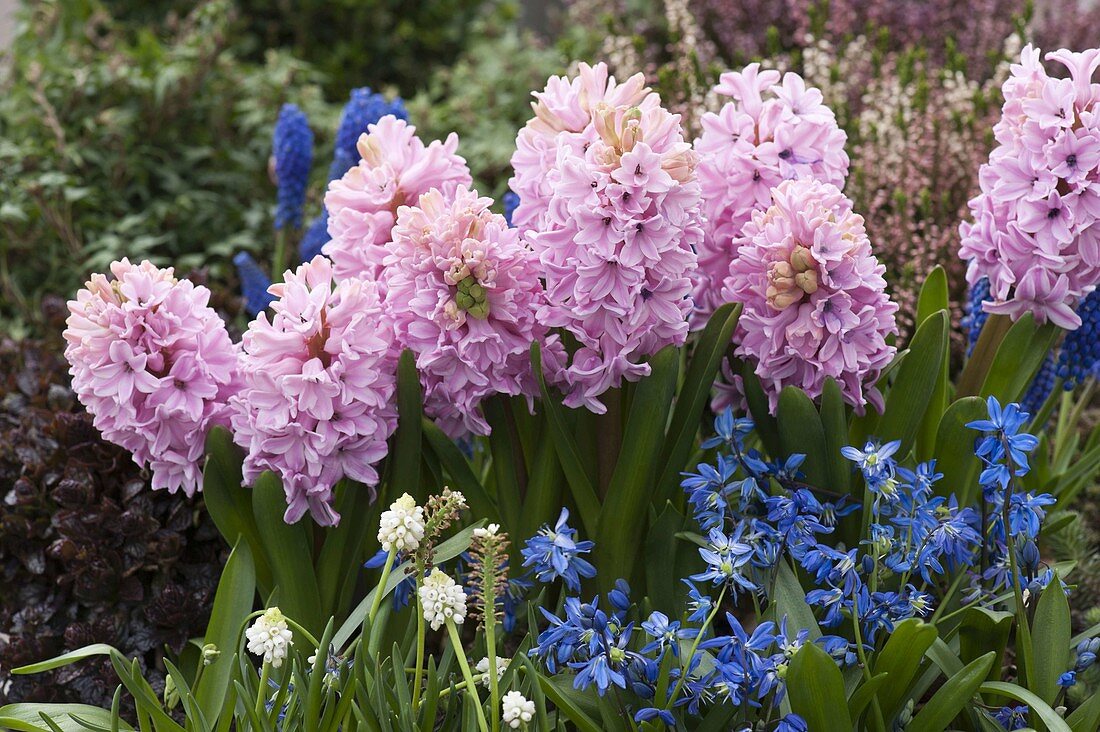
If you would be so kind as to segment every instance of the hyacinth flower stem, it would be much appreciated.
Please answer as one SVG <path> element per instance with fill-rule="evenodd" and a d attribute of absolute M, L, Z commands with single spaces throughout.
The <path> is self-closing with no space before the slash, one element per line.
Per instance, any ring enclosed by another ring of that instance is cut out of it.
<path fill-rule="evenodd" d="M 383 598 L 386 593 L 385 590 L 395 559 L 397 551 L 395 547 L 391 547 L 387 555 L 386 561 L 378 584 L 375 590 L 375 594 L 369 614 L 368 618 L 372 626 L 379 610 Z"/>
<path fill-rule="evenodd" d="M 418 712 L 421 693 L 421 683 L 424 670 L 424 662 L 426 635 L 426 623 L 422 607 L 419 598 L 419 592 L 416 592 L 417 638 L 416 657 L 413 681 L 412 709 Z"/>
<path fill-rule="evenodd" d="M 472 674 L 455 624 L 453 620 L 447 618 L 445 622 L 451 642 L 455 650 L 455 654 L 466 682 L 466 689 L 474 703 L 479 725 L 481 732 L 489 732 L 488 726 Z"/>
<path fill-rule="evenodd" d="M 865 683 L 870 681 L 871 677 L 870 667 L 865 652 L 860 624 L 858 605 L 858 594 L 853 593 L 852 600 L 853 604 L 851 613 L 856 649 Z M 872 708 L 875 716 L 876 728 L 881 732 L 885 732 L 886 727 L 883 715 L 877 696 L 872 698 Z"/>
<path fill-rule="evenodd" d="M 262 666 L 257 693 L 254 710 L 258 717 L 264 712 L 265 691 L 269 682 L 271 664 L 265 661 Z"/>
<path fill-rule="evenodd" d="M 276 231 L 276 239 L 274 252 L 272 262 L 272 282 L 279 282 L 283 281 L 283 274 L 287 266 L 286 259 L 287 240 L 289 235 L 289 227 L 284 227 Z"/>
<path fill-rule="evenodd" d="M 687 669 L 690 669 L 692 661 L 707 629 L 711 624 L 719 610 L 726 593 L 727 587 L 724 584 L 722 590 L 711 611 L 700 628 L 694 639 L 690 650 L 686 658 L 686 662 L 685 672 L 680 677 L 672 693 L 660 708 L 667 709 L 673 706 L 687 678 Z"/>

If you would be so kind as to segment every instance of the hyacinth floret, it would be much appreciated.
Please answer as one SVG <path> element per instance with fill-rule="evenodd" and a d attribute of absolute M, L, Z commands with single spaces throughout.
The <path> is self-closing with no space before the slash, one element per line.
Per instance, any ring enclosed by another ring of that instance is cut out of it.
<path fill-rule="evenodd" d="M 971 221 L 962 222 L 960 256 L 969 261 L 967 277 L 971 284 L 988 277 L 991 291 L 982 306 L 987 313 L 1008 315 L 1014 320 L 1030 312 L 1039 324 L 1048 321 L 1073 331 L 1083 323 L 1075 308 L 1100 282 L 1100 134 L 1100 96 L 1091 80 L 1100 64 L 1100 48 L 1074 53 L 1065 49 L 1046 54 L 1045 60 L 1059 64 L 1069 72 L 1066 79 L 1049 75 L 1042 62 L 1040 50 L 1028 44 L 1002 87 L 1005 103 L 994 133 L 997 145 L 979 172 L 981 191 L 970 203 Z"/>
<path fill-rule="evenodd" d="M 306 116 L 295 104 L 285 104 L 280 111 L 274 130 L 272 152 L 277 190 L 277 204 L 274 228 L 281 229 L 285 227 L 298 228 L 302 226 L 302 212 L 309 175 L 313 160 L 313 135 Z"/>
<path fill-rule="evenodd" d="M 530 364 L 530 344 L 540 341 L 548 364 L 559 360 L 562 349 L 535 317 L 536 310 L 545 303 L 537 260 L 502 216 L 489 210 L 493 202 L 460 184 L 448 196 L 435 188 L 399 210 L 391 241 L 385 247 L 381 285 L 386 294 L 385 305 L 394 322 L 397 344 L 413 352 L 424 389 L 424 410 L 452 437 L 468 432 L 484 435 L 491 431 L 479 407 L 483 399 L 494 394 L 525 395 L 531 401 L 538 389 Z"/>
<path fill-rule="evenodd" d="M 111 278 L 96 273 L 68 304 L 69 314 L 64 335 L 73 389 L 104 437 L 131 452 L 137 464 L 151 469 L 153 489 L 182 490 L 190 496 L 200 489 L 205 434 L 213 425 L 230 426 L 229 400 L 240 387 L 236 350 L 219 315 L 208 306 L 210 290 L 175 278 L 172 268 L 161 269 L 146 260 L 137 266 L 125 259 L 111 264 Z"/>
<path fill-rule="evenodd" d="M 884 401 L 874 382 L 897 350 L 885 338 L 897 331 L 895 320 L 896 307 L 885 291 L 884 268 L 874 257 L 861 217 L 852 211 L 851 202 L 832 184 L 807 179 L 785 181 L 772 191 L 772 206 L 755 212 L 745 231 L 745 242 L 730 267 L 723 294 L 727 300 L 744 304 L 735 335 L 736 354 L 751 363 L 775 413 L 780 391 L 787 385 L 797 386 L 813 399 L 821 395 L 826 377 L 835 378 L 846 401 L 861 413 L 868 402 L 881 411 Z"/>
<path fill-rule="evenodd" d="M 732 98 L 716 113 L 707 113 L 701 118 L 703 132 L 694 144 L 699 157 L 698 173 L 707 225 L 699 251 L 699 271 L 694 292 L 693 326 L 701 327 L 722 302 L 721 287 L 744 240 L 743 231 L 754 211 L 766 209 L 771 203 L 771 190 L 785 180 L 807 178 L 818 180 L 843 188 L 850 161 L 844 149 L 847 135 L 838 125 L 833 111 L 823 103 L 822 93 L 795 74 L 762 69 L 756 62 L 739 71 L 723 73 L 714 91 L 719 96 Z"/>
<path fill-rule="evenodd" d="M 375 124 L 369 125 L 369 132 L 359 137 L 356 147 L 359 159 L 342 177 L 330 183 L 324 202 L 329 219 L 328 230 L 331 239 L 322 250 L 333 262 L 336 278 L 357 277 L 370 280 L 378 279 L 398 210 L 403 205 L 415 203 L 421 195 L 435 187 L 447 194 L 457 185 L 470 185 L 471 179 L 465 160 L 456 154 L 458 139 L 453 132 L 444 142 L 434 141 L 427 145 L 415 134 L 415 127 L 392 115 L 386 115 Z"/>
<path fill-rule="evenodd" d="M 387 453 L 387 439 L 396 427 L 396 353 L 392 346 L 392 325 L 384 312 L 375 283 L 349 278 L 334 284 L 332 263 L 320 256 L 284 275 L 284 282 L 271 287 L 278 299 L 271 305 L 272 316 L 262 312 L 244 335 L 242 361 L 246 386 L 233 401 L 234 438 L 247 452 L 244 467 L 244 481 L 250 484 L 265 470 L 272 470 L 281 478 L 288 503 L 285 519 L 293 524 L 308 511 L 320 525 L 335 525 L 340 518 L 332 506 L 334 485 L 344 476 L 373 487 L 379 478 L 374 466 Z"/>
<path fill-rule="evenodd" d="M 362 135 L 368 133 L 369 127 L 388 115 L 400 120 L 408 120 L 408 114 L 403 101 L 399 96 L 390 101 L 382 94 L 373 92 L 370 87 L 360 87 L 352 90 L 342 112 L 334 143 L 334 154 L 329 173 L 329 181 L 342 178 L 345 173 L 359 161 L 357 143 Z"/>
<path fill-rule="evenodd" d="M 679 118 L 662 108 L 660 97 L 646 89 L 641 73 L 620 84 L 608 74 L 606 65 L 581 65 L 578 77 L 551 77 L 544 91 L 536 94 L 535 116 L 520 133 L 512 162 L 515 174 L 510 183 L 520 201 L 511 218 L 541 261 L 548 302 L 539 309 L 539 319 L 550 327 L 563 329 L 579 345 L 559 380 L 566 395 L 565 405 L 605 412 L 599 395 L 626 380 L 635 381 L 650 373 L 644 359 L 666 346 L 685 342 L 697 248 L 703 236 L 700 190 L 694 171 L 697 158 L 684 138 Z"/>

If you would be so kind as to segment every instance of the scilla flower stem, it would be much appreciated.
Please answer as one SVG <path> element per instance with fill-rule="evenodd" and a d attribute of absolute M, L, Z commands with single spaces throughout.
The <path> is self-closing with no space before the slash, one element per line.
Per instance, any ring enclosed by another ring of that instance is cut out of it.
<path fill-rule="evenodd" d="M 662 707 L 665 709 L 673 707 L 678 696 L 687 678 L 691 665 L 693 659 L 707 629 L 711 624 L 714 618 L 718 612 L 725 595 L 727 587 L 724 585 L 711 611 L 695 638 L 685 661 L 685 673 L 682 674 L 667 701 Z"/>
<path fill-rule="evenodd" d="M 466 689 L 474 703 L 479 725 L 480 732 L 489 732 L 488 726 L 472 674 L 466 658 L 456 625 L 451 619 L 444 621 L 466 684 Z"/>

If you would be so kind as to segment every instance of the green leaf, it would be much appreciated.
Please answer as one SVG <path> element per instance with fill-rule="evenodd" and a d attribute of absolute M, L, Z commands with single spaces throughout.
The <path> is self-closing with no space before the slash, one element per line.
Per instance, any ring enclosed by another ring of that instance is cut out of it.
<path fill-rule="evenodd" d="M 650 359 L 651 374 L 636 385 L 623 435 L 622 446 L 608 489 L 596 536 L 596 566 L 602 567 L 597 579 L 607 590 L 618 577 L 632 581 L 637 549 L 643 539 L 644 523 L 671 404 L 675 391 L 679 366 L 679 354 L 673 346 L 667 346 Z"/>
<path fill-rule="evenodd" d="M 1053 704 L 1059 692 L 1058 678 L 1071 667 L 1070 639 L 1071 635 L 1069 605 L 1059 577 L 1055 574 L 1054 578 L 1040 596 L 1031 625 L 1032 631 L 1032 667 L 1035 678 L 1029 678 L 1031 691 L 1049 704 Z"/>
<path fill-rule="evenodd" d="M 906 729 L 910 732 L 941 732 L 949 727 L 951 721 L 965 709 L 993 667 L 996 656 L 995 652 L 991 651 L 966 665 L 958 674 L 949 678 L 944 684 L 921 709 Z"/>
<path fill-rule="evenodd" d="M 847 410 L 840 387 L 834 379 L 827 377 L 823 386 L 820 408 L 820 422 L 824 431 L 827 480 L 826 487 L 844 496 L 852 493 L 852 464 L 840 454 L 840 450 L 848 444 Z"/>
<path fill-rule="evenodd" d="M 888 673 L 880 673 L 867 680 L 856 688 L 848 698 L 848 710 L 850 718 L 857 725 L 861 716 L 876 694 L 879 688 L 886 682 L 889 677 Z"/>
<path fill-rule="evenodd" d="M 680 616 L 684 606 L 683 586 L 678 578 L 690 575 L 689 562 L 699 555 L 693 547 L 677 539 L 676 534 L 690 527 L 692 521 L 667 501 L 662 510 L 649 528 L 644 555 L 647 559 L 645 566 L 647 596 L 654 608 L 674 617 Z"/>
<path fill-rule="evenodd" d="M 1066 718 L 1066 722 L 1074 732 L 1095 732 L 1100 726 L 1100 693 L 1093 692 L 1088 699 L 1078 707 Z"/>
<path fill-rule="evenodd" d="M 965 662 L 972 662 L 991 650 L 995 653 L 995 659 L 991 667 L 991 680 L 995 680 L 994 675 L 1000 672 L 1005 651 L 1014 621 L 1014 615 L 1008 612 L 992 610 L 982 607 L 972 607 L 962 613 L 958 631 L 960 657 Z"/>
<path fill-rule="evenodd" d="M 572 697 L 572 690 L 559 687 L 553 681 L 538 673 L 529 659 L 525 656 L 521 656 L 524 664 L 528 669 L 528 674 L 537 679 L 540 689 L 558 708 L 559 712 L 569 719 L 582 732 L 603 732 L 603 728 L 594 719 L 584 712 Z"/>
<path fill-rule="evenodd" d="M 947 273 L 941 265 L 936 265 L 928 275 L 922 285 L 918 299 L 915 323 L 919 326 L 929 317 L 942 310 L 947 311 L 950 306 Z"/>
<path fill-rule="evenodd" d="M 238 535 L 243 535 L 250 545 L 258 583 L 265 596 L 273 589 L 271 569 L 268 565 L 253 511 L 251 490 L 243 485 L 242 468 L 243 454 L 239 447 L 234 444 L 231 433 L 223 427 L 217 426 L 211 429 L 207 436 L 205 448 L 206 458 L 203 475 L 203 499 L 205 507 L 229 547 L 236 546 Z"/>
<path fill-rule="evenodd" d="M 236 543 L 227 561 L 219 581 L 203 643 L 215 645 L 220 652 L 219 658 L 204 669 L 194 692 L 205 717 L 210 720 L 216 720 L 221 712 L 235 664 L 240 632 L 247 616 L 253 609 L 256 590 L 256 578 L 250 546 L 242 537 Z"/>
<path fill-rule="evenodd" d="M 324 623 L 320 603 L 320 594 L 312 558 L 312 548 L 307 523 L 301 520 L 294 524 L 287 524 L 284 519 L 287 504 L 280 480 L 274 473 L 265 470 L 253 484 L 253 510 L 261 535 L 261 541 L 271 567 L 275 584 L 280 588 L 280 608 L 284 614 L 300 623 L 315 635 L 320 635 Z"/>
<path fill-rule="evenodd" d="M 50 732 L 50 728 L 42 720 L 39 714 L 45 714 L 57 727 L 65 732 L 84 732 L 85 728 L 74 719 L 72 715 L 76 715 L 92 723 L 97 724 L 109 729 L 111 725 L 111 711 L 90 705 L 76 704 L 16 703 L 0 707 L 0 729 L 7 729 L 19 732 Z M 119 727 L 124 730 L 132 730 L 131 726 L 124 721 L 119 721 Z"/>
<path fill-rule="evenodd" d="M 694 347 L 684 380 L 679 391 L 661 458 L 662 471 L 656 483 L 655 501 L 658 505 L 675 493 L 680 483 L 680 473 L 685 467 L 697 434 L 701 417 L 709 399 L 715 378 L 729 347 L 741 310 L 741 305 L 729 303 L 718 308 L 710 318 Z"/>
<path fill-rule="evenodd" d="M 111 645 L 99 643 L 85 646 L 44 661 L 12 669 L 12 674 L 35 674 L 65 666 L 86 658 L 103 655 L 109 655 L 115 650 Z"/>
<path fill-rule="evenodd" d="M 751 363 L 744 361 L 741 372 L 743 387 L 750 414 L 754 422 L 755 429 L 763 444 L 768 454 L 774 458 L 778 458 L 782 452 L 780 442 L 779 429 L 777 421 L 770 411 L 768 398 L 764 391 Z"/>
<path fill-rule="evenodd" d="M 897 376 L 886 398 L 885 408 L 877 424 L 875 436 L 882 441 L 901 440 L 898 456 L 906 456 L 912 450 L 920 425 L 932 399 L 947 351 L 948 341 L 948 320 L 946 310 L 931 315 L 917 330 L 909 346 L 909 354 L 899 368 Z"/>
<path fill-rule="evenodd" d="M 771 619 L 778 623 L 785 615 L 793 629 L 808 629 L 810 640 L 815 640 L 821 636 L 820 628 L 811 608 L 805 601 L 806 593 L 794 572 L 786 561 L 780 561 L 777 569 L 772 607 L 775 611 Z"/>
<path fill-rule="evenodd" d="M 977 341 L 956 382 L 956 398 L 978 395 L 1001 343 L 1012 324 L 1010 318 L 1004 315 L 993 314 L 987 317 Z"/>
<path fill-rule="evenodd" d="M 453 488 L 463 493 L 473 513 L 486 518 L 492 522 L 499 522 L 500 518 L 497 506 L 474 473 L 467 459 L 451 439 L 431 420 L 424 418 L 422 422 L 423 434 L 428 444 L 450 476 Z"/>
<path fill-rule="evenodd" d="M 937 431 L 935 453 L 937 461 L 936 467 L 944 476 L 933 488 L 941 495 L 955 493 L 961 506 L 971 505 L 976 501 L 978 488 L 977 481 L 981 466 L 979 459 L 974 455 L 974 443 L 979 434 L 965 425 L 969 422 L 987 417 L 986 401 L 974 395 L 957 400 L 949 406 L 942 417 Z"/>
<path fill-rule="evenodd" d="M 935 627 L 915 619 L 909 619 L 898 624 L 875 661 L 873 670 L 874 674 L 887 673 L 892 681 L 881 689 L 878 695 L 880 705 L 885 719 L 891 719 L 900 709 L 911 683 L 919 671 L 925 653 L 938 637 Z"/>
<path fill-rule="evenodd" d="M 829 474 L 828 466 L 829 458 L 824 429 L 818 412 L 811 399 L 800 389 L 794 386 L 787 386 L 780 392 L 777 416 L 780 441 L 782 453 L 778 458 L 785 458 L 796 453 L 803 453 L 806 457 L 800 468 L 808 482 L 812 485 L 826 488 Z"/>
<path fill-rule="evenodd" d="M 1054 341 L 1062 331 L 1052 323 L 1037 326 L 1031 313 L 1027 313 L 1011 326 L 998 348 L 979 392 L 981 396 L 996 396 L 1002 404 L 1018 400 L 1022 395 L 1041 366 Z"/>
<path fill-rule="evenodd" d="M 985 694 L 1005 696 L 1025 704 L 1029 707 L 1031 713 L 1037 717 L 1046 727 L 1048 732 L 1071 732 L 1071 728 L 1046 702 L 1030 691 L 1012 683 L 995 681 L 983 683 L 979 688 L 980 693 Z"/>
<path fill-rule="evenodd" d="M 787 675 L 787 687 L 792 711 L 804 719 L 809 729 L 818 732 L 851 732 L 852 724 L 849 714 L 842 675 L 835 662 L 826 652 L 813 643 L 805 643 L 793 657 Z"/>

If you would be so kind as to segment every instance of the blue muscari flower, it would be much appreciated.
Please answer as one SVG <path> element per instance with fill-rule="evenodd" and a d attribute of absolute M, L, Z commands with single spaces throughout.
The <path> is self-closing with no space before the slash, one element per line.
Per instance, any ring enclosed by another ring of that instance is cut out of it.
<path fill-rule="evenodd" d="M 575 591 L 580 589 L 580 577 L 590 578 L 595 576 L 597 569 L 579 555 L 590 553 L 595 544 L 590 541 L 574 541 L 577 531 L 567 525 L 569 510 L 564 507 L 554 528 L 544 525 L 535 536 L 528 539 L 521 553 L 525 560 L 523 566 L 532 568 L 539 582 L 548 583 L 560 577 L 568 588 Z"/>
<path fill-rule="evenodd" d="M 642 629 L 654 639 L 640 650 L 642 654 L 658 653 L 658 657 L 662 657 L 666 649 L 671 649 L 674 655 L 679 657 L 679 639 L 694 638 L 698 633 L 697 629 L 681 628 L 680 621 L 670 621 L 668 616 L 658 611 L 653 611 L 649 619 L 641 624 Z"/>
<path fill-rule="evenodd" d="M 514 191 L 508 191 L 502 196 L 503 207 L 504 209 L 503 214 L 509 227 L 514 227 L 512 219 L 514 213 L 520 202 L 520 197 Z"/>
<path fill-rule="evenodd" d="M 1058 374 L 1058 369 L 1053 352 L 1049 352 L 1021 401 L 1022 408 L 1029 413 L 1035 413 L 1039 412 L 1053 390 Z"/>
<path fill-rule="evenodd" d="M 669 727 L 675 727 L 675 719 L 672 713 L 668 710 L 651 707 L 640 709 L 634 716 L 634 721 L 638 723 L 659 720 Z"/>
<path fill-rule="evenodd" d="M 1063 673 L 1057 681 L 1058 687 L 1067 688 L 1074 686 L 1077 682 L 1076 677 L 1076 672 L 1072 670 Z"/>
<path fill-rule="evenodd" d="M 305 193 L 313 157 L 313 135 L 305 115 L 295 104 L 285 104 L 280 111 L 274 130 L 272 153 L 275 161 L 275 174 L 278 190 L 278 202 L 275 219 L 276 230 L 286 226 L 297 228 L 301 226 Z"/>
<path fill-rule="evenodd" d="M 1016 730 L 1027 728 L 1028 724 L 1029 708 L 1026 704 L 1021 706 L 1011 707 L 1008 706 L 1002 707 L 993 714 L 994 719 L 1006 730 L 1010 732 Z"/>
<path fill-rule="evenodd" d="M 809 732 L 809 727 L 807 722 L 797 714 L 791 713 L 781 718 L 778 725 L 775 729 L 775 732 Z"/>
<path fill-rule="evenodd" d="M 326 208 L 319 216 L 315 217 L 306 230 L 299 244 L 299 254 L 301 262 L 308 262 L 321 253 L 324 246 L 330 239 L 328 232 L 328 213 Z"/>
<path fill-rule="evenodd" d="M 241 285 L 241 291 L 244 298 L 244 306 L 249 315 L 254 317 L 268 308 L 276 298 L 268 290 L 272 283 L 269 277 L 260 267 L 250 254 L 246 252 L 240 252 L 233 258 Z"/>
<path fill-rule="evenodd" d="M 329 179 L 333 180 L 342 177 L 360 158 L 357 147 L 357 143 L 361 135 L 368 132 L 368 127 L 387 115 L 392 115 L 403 120 L 409 119 L 402 98 L 396 97 L 391 103 L 381 94 L 373 93 L 369 86 L 351 90 L 349 100 L 344 107 L 336 134 L 334 149 L 334 159 L 330 168 Z"/>
<path fill-rule="evenodd" d="M 968 345 L 967 354 L 971 352 L 989 315 L 982 308 L 982 301 L 990 297 L 990 281 L 984 277 L 969 287 L 967 302 L 964 308 L 964 316 L 961 323 L 968 336 Z"/>
<path fill-rule="evenodd" d="M 1082 320 L 1082 326 L 1067 334 L 1061 346 L 1058 360 L 1057 375 L 1064 380 L 1064 389 L 1070 390 L 1091 376 L 1095 376 L 1097 365 L 1100 361 L 1100 291 L 1092 291 L 1082 302 L 1076 311 Z"/>
<path fill-rule="evenodd" d="M 1094 638 L 1082 641 L 1076 647 L 1076 659 L 1074 669 L 1079 672 L 1085 671 L 1095 663 L 1100 652 L 1100 638 Z"/>

